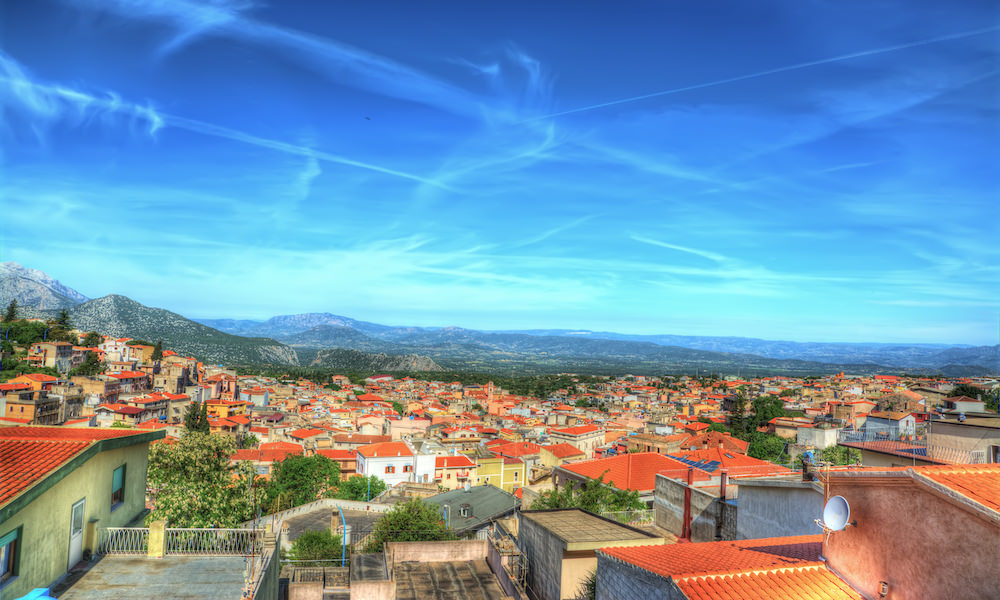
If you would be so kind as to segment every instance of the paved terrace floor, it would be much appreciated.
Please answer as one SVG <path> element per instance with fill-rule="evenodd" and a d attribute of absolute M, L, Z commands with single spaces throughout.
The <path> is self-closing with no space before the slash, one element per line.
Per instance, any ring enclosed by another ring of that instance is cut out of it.
<path fill-rule="evenodd" d="M 310 531 L 330 530 L 332 516 L 336 513 L 339 527 L 339 511 L 323 508 L 292 517 L 286 520 L 289 528 L 287 542 L 293 542 L 305 532 Z M 353 533 L 363 534 L 371 531 L 376 521 L 383 516 L 383 513 L 352 510 L 343 510 L 344 516 Z"/>
<path fill-rule="evenodd" d="M 506 597 L 485 560 L 469 561 L 438 562 L 432 563 L 408 562 L 397 563 L 394 568 L 394 576 L 396 583 L 396 600 L 502 600 Z"/>
<path fill-rule="evenodd" d="M 148 598 L 185 600 L 192 599 L 226 599 L 239 600 L 243 591 L 245 562 L 243 557 L 186 557 L 171 556 L 160 559 L 152 559 L 141 557 L 106 557 L 94 564 L 85 575 L 57 597 L 61 600 L 96 600 Z"/>

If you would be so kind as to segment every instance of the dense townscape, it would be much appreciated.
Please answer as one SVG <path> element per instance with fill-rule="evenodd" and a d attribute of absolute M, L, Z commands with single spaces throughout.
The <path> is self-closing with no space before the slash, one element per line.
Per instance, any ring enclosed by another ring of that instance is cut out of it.
<path fill-rule="evenodd" d="M 872 577 L 890 577 L 863 566 L 864 548 L 829 544 L 822 552 L 836 572 L 819 563 L 823 500 L 865 480 L 882 494 L 901 494 L 901 482 L 951 499 L 950 511 L 978 511 L 987 534 L 996 538 L 1000 440 L 996 377 L 954 378 L 887 375 L 788 377 L 589 375 L 562 374 L 514 380 L 469 375 L 475 382 L 375 373 L 286 377 L 274 372 L 251 374 L 175 352 L 161 343 L 78 331 L 66 320 L 18 319 L 12 304 L 5 320 L 2 411 L 4 583 L 16 596 L 70 574 L 68 597 L 85 597 L 88 560 L 120 552 L 125 525 L 169 532 L 264 530 L 257 569 L 243 590 L 285 582 L 292 599 L 307 569 L 320 569 L 319 586 L 363 599 L 383 580 L 346 570 L 367 560 L 385 561 L 390 548 L 433 562 L 425 553 L 437 543 L 451 565 L 466 543 L 487 543 L 499 554 L 492 572 L 475 571 L 503 594 L 556 600 L 580 593 L 620 599 L 677 588 L 689 599 L 716 571 L 735 574 L 724 585 L 737 586 L 762 569 L 774 586 L 790 585 L 791 567 L 815 585 L 852 598 L 871 591 Z M 90 483 L 110 489 L 111 509 L 85 504 L 93 518 L 83 523 L 84 504 L 65 505 L 70 544 L 43 542 L 30 519 L 32 511 L 74 502 L 81 493 L 54 492 L 77 471 L 108 468 Z M 859 487 L 866 529 L 860 544 L 875 543 L 874 493 Z M 716 544 L 721 557 L 741 549 L 748 554 L 731 564 L 683 541 Z M 756 540 L 782 537 L 782 553 L 760 557 Z M 892 556 L 899 569 L 921 557 L 902 549 Z M 417 583 L 422 575 L 399 572 L 395 590 Z M 565 542 L 561 567 L 548 545 Z M 955 529 L 935 545 L 960 543 Z M 140 551 L 153 553 L 153 536 Z"/>

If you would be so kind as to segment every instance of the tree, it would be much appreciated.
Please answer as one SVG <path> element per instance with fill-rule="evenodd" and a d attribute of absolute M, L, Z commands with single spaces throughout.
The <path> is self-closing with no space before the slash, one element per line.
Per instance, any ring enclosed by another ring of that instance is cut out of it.
<path fill-rule="evenodd" d="M 60 311 L 56 319 L 56 323 L 60 326 L 66 328 L 70 328 L 71 326 L 70 317 L 67 309 L 63 308 Z"/>
<path fill-rule="evenodd" d="M 250 449 L 255 448 L 260 444 L 260 440 L 254 433 L 238 433 L 234 438 L 238 449 Z"/>
<path fill-rule="evenodd" d="M 185 428 L 190 432 L 209 433 L 210 427 L 205 410 L 207 410 L 207 402 L 203 403 L 196 401 L 192 401 L 187 410 L 184 417 Z"/>
<path fill-rule="evenodd" d="M 774 418 L 784 416 L 784 406 L 783 402 L 780 398 L 769 395 L 759 396 L 753 400 L 752 406 L 753 415 L 750 426 L 746 429 L 751 433 L 759 427 L 763 426 L 768 423 Z"/>
<path fill-rule="evenodd" d="M 287 558 L 294 561 L 316 561 L 314 562 L 297 562 L 296 566 L 318 567 L 333 566 L 330 560 L 338 560 L 342 558 L 344 550 L 340 536 L 334 535 L 328 529 L 317 531 L 307 531 L 303 533 L 293 543 Z"/>
<path fill-rule="evenodd" d="M 274 512 L 308 503 L 335 494 L 339 484 L 340 470 L 339 463 L 319 454 L 306 457 L 302 455 L 289 455 L 284 460 L 274 463 L 271 477 L 266 489 L 265 499 L 268 507 Z"/>
<path fill-rule="evenodd" d="M 584 398 L 580 398 L 575 402 L 575 406 L 581 408 L 585 408 L 590 406 L 590 403 Z"/>
<path fill-rule="evenodd" d="M 737 391 L 734 397 L 732 413 L 731 412 L 730 421 L 734 434 L 740 437 L 744 435 L 747 429 L 746 410 L 746 405 L 747 399 L 744 391 L 741 389 Z"/>
<path fill-rule="evenodd" d="M 400 403 L 396 401 L 392 401 L 392 405 L 394 410 L 401 416 L 405 414 L 405 408 Z"/>
<path fill-rule="evenodd" d="M 95 347 L 103 342 L 103 336 L 93 331 L 86 334 L 81 342 L 83 347 Z"/>
<path fill-rule="evenodd" d="M 756 458 L 776 463 L 788 463 L 789 455 L 785 453 L 786 441 L 779 436 L 755 431 L 749 434 L 749 443 L 747 455 Z"/>
<path fill-rule="evenodd" d="M 4 321 L 9 322 L 16 320 L 17 316 L 18 306 L 16 299 L 12 299 L 7 308 L 3 318 Z"/>
<path fill-rule="evenodd" d="M 228 437 L 189 431 L 172 444 L 156 443 L 150 447 L 147 483 L 154 507 L 149 517 L 150 521 L 164 519 L 173 527 L 233 527 L 256 516 L 262 497 L 262 490 L 255 486 L 256 474 L 246 461 L 232 468 L 229 460 L 235 450 L 233 440 Z"/>
<path fill-rule="evenodd" d="M 646 509 L 645 504 L 639 500 L 638 491 L 618 490 L 605 483 L 603 473 L 598 479 L 591 479 L 579 486 L 569 485 L 543 492 L 531 507 L 535 509 L 579 508 L 597 513 L 617 511 L 640 510 Z"/>
<path fill-rule="evenodd" d="M 151 360 L 157 361 L 162 359 L 163 355 L 163 350 L 162 346 L 163 346 L 162 340 L 158 340 L 154 346 L 154 350 L 151 356 Z"/>
<path fill-rule="evenodd" d="M 115 428 L 130 429 L 132 428 L 132 426 L 122 421 L 117 421 L 113 423 L 112 422 L 111 428 Z"/>
<path fill-rule="evenodd" d="M 438 507 L 417 499 L 413 499 L 408 502 L 396 505 L 393 509 L 387 512 L 377 521 L 364 551 L 369 552 L 382 552 L 384 543 L 389 542 L 416 541 L 434 541 L 455 539 L 454 535 L 445 525 Z"/>
<path fill-rule="evenodd" d="M 386 483 L 374 475 L 367 477 L 356 475 L 341 482 L 335 498 L 348 500 L 363 501 L 367 501 L 378 496 L 386 489 Z"/>
<path fill-rule="evenodd" d="M 107 366 L 104 362 L 100 360 L 95 352 L 88 351 L 83 362 L 78 366 L 69 371 L 69 376 L 75 376 L 79 375 L 86 376 L 93 376 L 98 374 L 104 372 Z"/>

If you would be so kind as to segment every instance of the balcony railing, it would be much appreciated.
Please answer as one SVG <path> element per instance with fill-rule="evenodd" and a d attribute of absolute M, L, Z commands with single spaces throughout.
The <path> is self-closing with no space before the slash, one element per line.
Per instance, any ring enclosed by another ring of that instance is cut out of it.
<path fill-rule="evenodd" d="M 165 532 L 165 555 L 182 555 L 197 556 L 201 555 L 222 556 L 244 556 L 260 554 L 263 547 L 263 529 L 230 529 L 196 528 L 181 529 L 167 528 Z"/>
<path fill-rule="evenodd" d="M 162 554 L 180 556 L 256 556 L 262 553 L 264 545 L 264 529 L 169 528 L 165 528 L 164 532 Z M 110 556 L 146 556 L 149 552 L 150 529 L 146 528 L 106 528 L 98 553 Z"/>
<path fill-rule="evenodd" d="M 105 538 L 99 549 L 99 553 L 112 556 L 117 555 L 146 555 L 148 551 L 149 529 L 143 528 L 108 527 L 105 531 Z"/>
<path fill-rule="evenodd" d="M 629 526 L 637 527 L 650 526 L 654 524 L 655 518 L 655 511 L 651 509 L 646 510 L 612 511 L 601 512 L 600 515 L 607 518 Z"/>

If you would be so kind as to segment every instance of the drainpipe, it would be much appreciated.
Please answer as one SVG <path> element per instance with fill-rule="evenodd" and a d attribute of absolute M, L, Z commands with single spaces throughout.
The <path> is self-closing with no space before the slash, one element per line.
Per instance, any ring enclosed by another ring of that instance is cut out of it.
<path fill-rule="evenodd" d="M 684 507 L 681 539 L 691 541 L 691 500 L 692 496 L 691 487 L 693 484 L 693 467 L 688 467 L 685 490 Z"/>
<path fill-rule="evenodd" d="M 347 529 L 346 520 L 343 513 L 342 508 L 338 505 L 338 511 L 339 511 L 342 524 L 342 567 L 344 566 L 346 557 L 346 547 Z"/>

